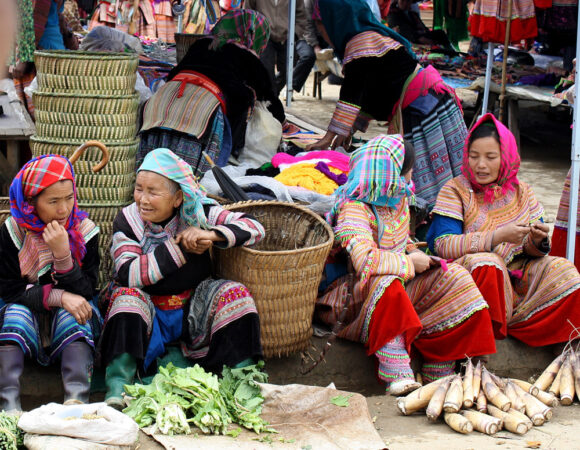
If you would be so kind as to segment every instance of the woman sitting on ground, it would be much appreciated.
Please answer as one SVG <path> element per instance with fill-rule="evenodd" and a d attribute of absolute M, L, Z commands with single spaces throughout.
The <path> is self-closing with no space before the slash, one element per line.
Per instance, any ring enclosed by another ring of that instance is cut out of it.
<path fill-rule="evenodd" d="M 0 311 L 0 407 L 4 410 L 20 410 L 20 379 L 23 369 L 25 355 L 43 365 L 48 365 L 60 358 L 65 403 L 88 403 L 92 370 L 95 333 L 100 327 L 98 315 L 90 303 L 96 295 L 96 288 L 99 266 L 98 241 L 98 227 L 87 217 L 88 213 L 78 210 L 74 173 L 70 162 L 65 157 L 50 155 L 32 159 L 17 174 L 10 187 L 11 214 L 0 229 L 0 297 L 6 305 Z"/>
<path fill-rule="evenodd" d="M 354 269 L 354 287 L 349 284 L 350 274 L 339 278 L 331 284 L 317 304 L 321 319 L 332 326 L 336 323 L 347 301 L 349 302 L 344 324 L 338 335 L 344 338 L 364 343 L 369 355 L 375 354 L 378 359 L 378 375 L 387 385 L 387 391 L 394 395 L 400 395 L 418 387 L 414 380 L 409 355 L 412 347 L 423 357 L 422 373 L 424 381 L 431 381 L 454 372 L 456 360 L 495 352 L 495 344 L 487 305 L 467 271 L 457 264 L 442 265 L 416 248 L 409 240 L 409 211 L 410 181 L 414 158 L 412 146 L 404 144 L 400 135 L 386 136 L 382 135 L 370 141 L 352 154 L 348 182 L 337 191 L 337 202 L 327 218 L 334 228 L 338 250 L 346 251 Z"/>
<path fill-rule="evenodd" d="M 114 278 L 107 297 L 105 322 L 101 344 L 102 363 L 106 366 L 107 404 L 119 408 L 123 406 L 122 392 L 124 384 L 131 384 L 138 368 L 146 370 L 154 369 L 157 358 L 165 354 L 167 344 L 180 340 L 182 355 L 212 371 L 221 372 L 223 366 L 241 366 L 250 364 L 262 356 L 258 315 L 253 299 L 245 286 L 235 282 L 210 279 L 211 264 L 209 250 L 214 245 L 221 248 L 254 244 L 264 236 L 264 228 L 252 216 L 226 211 L 202 192 L 194 179 L 191 167 L 168 149 L 156 149 L 148 154 L 138 170 L 134 194 L 135 202 L 118 213 L 113 225 L 113 242 L 111 251 L 114 261 Z"/>
<path fill-rule="evenodd" d="M 544 346 L 568 341 L 574 326 L 580 326 L 580 275 L 572 263 L 563 258 L 546 256 L 550 252 L 549 228 L 543 222 L 544 211 L 529 185 L 517 179 L 520 159 L 515 139 L 511 132 L 491 114 L 486 114 L 475 125 L 465 145 L 462 174 L 446 184 L 439 194 L 434 211 L 434 218 L 427 237 L 430 249 L 442 258 L 452 259 L 469 271 L 489 306 L 496 339 L 502 339 L 510 335 L 531 346 Z"/>
<path fill-rule="evenodd" d="M 418 63 L 407 40 L 375 19 L 365 0 L 318 0 L 320 20 L 316 21 L 320 32 L 334 49 L 338 57 L 342 59 L 344 77 L 335 111 L 324 137 L 307 148 L 311 150 L 343 147 L 348 149 L 350 137 L 358 130 L 365 132 L 371 119 L 389 122 L 389 132 L 404 135 L 405 140 L 412 143 L 416 152 L 416 160 L 413 178 L 416 188 L 416 196 L 424 201 L 430 209 L 434 205 L 438 191 L 448 181 L 460 174 L 463 143 L 467 133 L 460 105 L 453 89 L 444 83 L 436 69 L 431 66 L 423 69 Z"/>

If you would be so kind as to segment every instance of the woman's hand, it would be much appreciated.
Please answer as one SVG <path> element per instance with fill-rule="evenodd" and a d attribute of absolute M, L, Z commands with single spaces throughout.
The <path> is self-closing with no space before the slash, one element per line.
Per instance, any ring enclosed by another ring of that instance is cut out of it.
<path fill-rule="evenodd" d="M 88 320 L 92 317 L 92 310 L 90 305 L 84 297 L 74 294 L 65 291 L 62 296 L 61 303 L 62 301 L 62 307 L 73 316 L 78 323 L 82 325 L 86 324 Z"/>
<path fill-rule="evenodd" d="M 179 233 L 176 237 L 176 243 L 182 246 L 186 252 L 197 254 L 202 254 L 210 248 L 211 248 L 214 242 L 224 241 L 223 237 L 214 231 L 204 230 L 200 228 L 191 226 Z"/>
<path fill-rule="evenodd" d="M 548 238 L 549 227 L 545 224 L 540 222 L 534 222 L 530 227 L 530 236 L 536 248 L 540 248 L 539 247 L 544 239 Z"/>
<path fill-rule="evenodd" d="M 50 249 L 55 259 L 62 259 L 68 256 L 70 252 L 69 238 L 66 229 L 56 221 L 53 221 L 46 225 L 42 235 L 43 239 Z"/>
<path fill-rule="evenodd" d="M 518 245 L 521 245 L 525 237 L 530 231 L 530 226 L 522 224 L 515 224 L 513 223 L 499 228 L 495 231 L 493 239 L 492 246 L 493 247 L 503 242 L 506 242 Z"/>
<path fill-rule="evenodd" d="M 433 263 L 430 257 L 423 252 L 419 250 L 418 251 L 414 251 L 408 255 L 413 263 L 415 269 L 415 273 L 420 273 L 424 272 L 430 268 Z"/>
<path fill-rule="evenodd" d="M 326 150 L 332 147 L 333 142 L 337 136 L 334 132 L 327 131 L 324 137 L 316 142 L 307 146 L 305 151 L 320 150 Z"/>

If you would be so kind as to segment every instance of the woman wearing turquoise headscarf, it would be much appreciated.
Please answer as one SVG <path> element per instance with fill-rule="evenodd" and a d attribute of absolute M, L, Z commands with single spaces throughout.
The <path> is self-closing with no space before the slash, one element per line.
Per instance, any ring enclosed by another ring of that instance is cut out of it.
<path fill-rule="evenodd" d="M 431 65 L 424 69 L 418 64 L 407 40 L 378 21 L 365 0 L 319 0 L 314 14 L 321 32 L 342 61 L 344 78 L 336 108 L 325 136 L 308 149 L 323 149 L 343 146 L 347 148 L 351 136 L 357 131 L 365 132 L 371 119 L 389 122 L 389 133 L 403 134 L 406 140 L 413 143 L 416 153 L 416 161 L 413 176 L 417 194 L 430 208 L 434 205 L 438 191 L 447 181 L 460 174 L 462 159 L 462 149 L 467 133 L 460 105 L 452 89 L 444 83 L 436 70 Z"/>
<path fill-rule="evenodd" d="M 380 135 L 352 153 L 348 181 L 336 192 L 337 202 L 327 218 L 335 232 L 335 247 L 332 258 L 338 261 L 347 259 L 354 270 L 354 274 L 342 276 L 334 280 L 317 302 L 318 316 L 326 323 L 332 326 L 337 322 L 346 303 L 348 307 L 338 336 L 351 340 L 364 343 L 368 354 L 376 356 L 378 363 L 378 377 L 386 383 L 387 392 L 393 395 L 401 395 L 418 387 L 410 365 L 411 349 L 423 358 L 422 371 L 424 381 L 428 382 L 453 373 L 457 359 L 487 354 L 495 352 L 495 344 L 488 307 L 470 275 L 464 268 L 429 256 L 417 249 L 409 239 L 409 199 L 412 195 L 410 181 L 414 159 L 412 146 L 404 144 L 400 135 Z"/>
<path fill-rule="evenodd" d="M 113 225 L 113 241 L 111 251 L 114 262 L 114 277 L 102 306 L 105 314 L 105 324 L 100 345 L 102 364 L 106 366 L 107 404 L 119 408 L 123 406 L 122 393 L 124 384 L 131 384 L 138 369 L 145 373 L 154 371 L 158 358 L 167 354 L 168 344 L 179 343 L 181 355 L 210 370 L 220 372 L 223 366 L 246 365 L 261 357 L 259 318 L 253 299 L 245 286 L 232 281 L 210 279 L 210 248 L 214 245 L 221 248 L 253 244 L 264 236 L 264 228 L 250 216 L 225 210 L 201 191 L 194 179 L 191 167 L 168 149 L 156 149 L 148 154 L 138 170 L 134 194 L 135 202 L 118 213 Z"/>

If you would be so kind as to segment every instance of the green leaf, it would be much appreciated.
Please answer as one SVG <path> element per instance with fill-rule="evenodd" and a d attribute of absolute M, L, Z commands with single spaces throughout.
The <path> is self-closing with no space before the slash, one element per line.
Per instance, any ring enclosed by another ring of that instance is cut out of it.
<path fill-rule="evenodd" d="M 237 438 L 241 432 L 242 431 L 241 428 L 238 427 L 238 428 L 230 430 L 225 434 L 229 436 L 230 436 L 234 438 Z"/>
<path fill-rule="evenodd" d="M 330 403 L 340 407 L 348 407 L 349 405 L 349 401 L 348 401 L 353 394 L 349 394 L 351 395 L 345 396 L 340 395 L 333 397 L 330 401 Z"/>

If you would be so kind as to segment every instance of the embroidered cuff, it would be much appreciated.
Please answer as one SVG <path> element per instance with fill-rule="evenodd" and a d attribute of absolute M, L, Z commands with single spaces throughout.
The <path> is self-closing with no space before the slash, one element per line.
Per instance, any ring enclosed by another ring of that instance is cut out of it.
<path fill-rule="evenodd" d="M 69 254 L 65 257 L 61 259 L 58 259 L 54 258 L 53 261 L 53 268 L 56 272 L 61 273 L 65 273 L 73 269 L 73 262 L 72 257 L 70 251 Z"/>
<path fill-rule="evenodd" d="M 51 284 L 43 285 L 43 305 L 46 310 L 48 310 L 51 308 L 58 308 L 62 307 L 62 296 L 65 291 L 61 289 L 54 289 Z"/>
<path fill-rule="evenodd" d="M 475 253 L 491 251 L 492 249 L 492 244 L 493 232 L 473 232 L 468 236 L 469 253 Z"/>
<path fill-rule="evenodd" d="M 219 226 L 212 227 L 210 230 L 221 236 L 226 240 L 213 243 L 213 245 L 219 248 L 229 248 L 235 246 L 236 240 L 234 233 L 226 226 L 222 225 L 217 225 Z"/>
<path fill-rule="evenodd" d="M 332 118 L 329 125 L 328 130 L 342 136 L 348 136 L 351 134 L 353 126 L 359 114 L 360 107 L 352 104 L 341 101 L 338 101 Z"/>
<path fill-rule="evenodd" d="M 360 111 L 354 123 L 353 128 L 354 131 L 358 130 L 364 133 L 365 132 L 367 131 L 370 121 L 372 117 L 361 111 Z"/>

